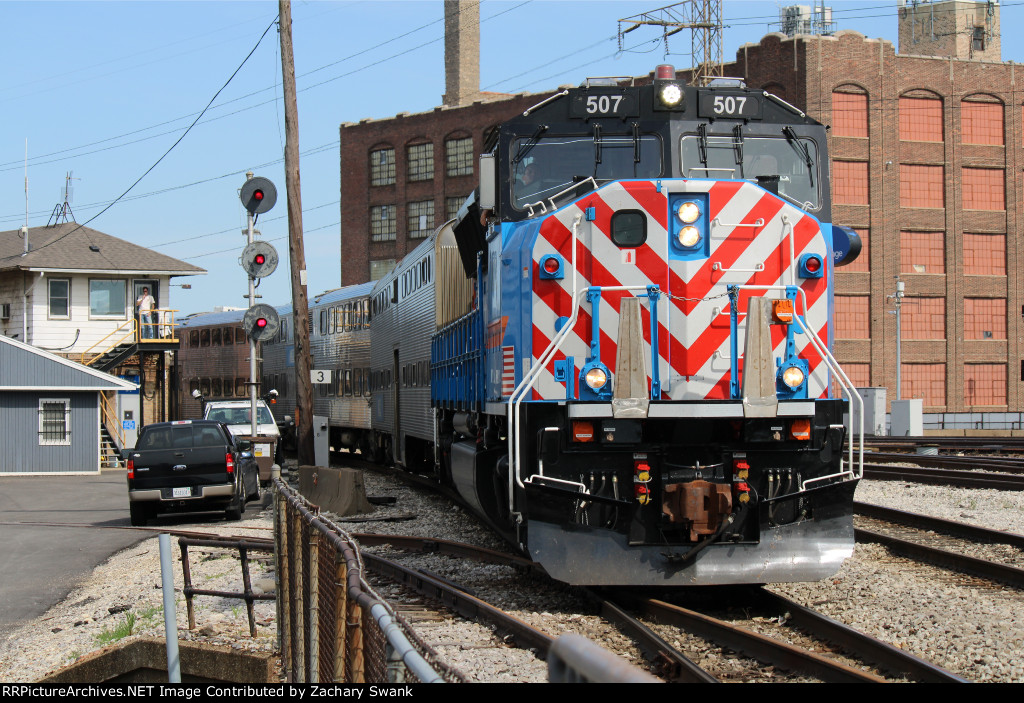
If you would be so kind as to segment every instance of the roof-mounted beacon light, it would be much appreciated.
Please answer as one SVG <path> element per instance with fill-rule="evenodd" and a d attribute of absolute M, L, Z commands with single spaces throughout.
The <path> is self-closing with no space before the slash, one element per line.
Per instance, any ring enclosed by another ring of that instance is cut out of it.
<path fill-rule="evenodd" d="M 685 95 L 683 89 L 684 82 L 677 79 L 673 65 L 663 64 L 656 67 L 654 81 L 655 93 L 654 110 L 685 110 Z"/>

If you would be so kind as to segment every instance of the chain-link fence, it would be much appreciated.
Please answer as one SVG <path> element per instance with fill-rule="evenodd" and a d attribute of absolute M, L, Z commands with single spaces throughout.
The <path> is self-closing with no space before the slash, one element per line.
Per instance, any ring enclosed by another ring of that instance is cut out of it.
<path fill-rule="evenodd" d="M 463 681 L 461 674 L 440 661 L 436 655 L 372 588 L 366 581 L 357 545 L 344 530 L 319 513 L 319 509 L 279 479 L 275 479 L 275 531 L 278 585 L 278 634 L 286 676 L 293 682 L 396 683 Z"/>

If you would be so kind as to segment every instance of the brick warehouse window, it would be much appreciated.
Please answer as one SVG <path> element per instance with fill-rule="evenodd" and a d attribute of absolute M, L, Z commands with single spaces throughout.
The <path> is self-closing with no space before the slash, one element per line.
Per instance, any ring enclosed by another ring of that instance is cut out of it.
<path fill-rule="evenodd" d="M 843 265 L 837 269 L 842 272 L 869 272 L 869 262 L 870 258 L 869 251 L 869 230 L 866 228 L 853 228 L 855 232 L 859 235 L 862 243 L 862 249 L 856 260 L 851 263 Z"/>
<path fill-rule="evenodd" d="M 925 406 L 946 406 L 945 388 L 946 366 L 943 362 L 933 364 L 901 364 L 901 394 L 903 398 L 922 398 Z"/>
<path fill-rule="evenodd" d="M 1003 104 L 995 102 L 981 102 L 974 100 L 963 100 L 961 104 L 961 141 L 965 144 L 1004 145 Z"/>
<path fill-rule="evenodd" d="M 940 142 L 944 141 L 943 132 L 943 105 L 941 100 L 933 98 L 909 97 L 900 97 L 899 102 L 899 127 L 900 139 L 906 141 Z"/>
<path fill-rule="evenodd" d="M 1003 169 L 977 168 L 963 167 L 962 172 L 962 186 L 963 208 L 967 210 L 980 210 L 1001 211 L 1005 210 L 1005 175 Z"/>
<path fill-rule="evenodd" d="M 834 203 L 839 204 L 864 205 L 869 204 L 868 178 L 868 162 L 834 161 L 832 165 Z"/>
<path fill-rule="evenodd" d="M 468 196 L 454 196 L 445 198 L 445 211 L 446 221 L 454 219 L 457 215 L 458 211 Z"/>
<path fill-rule="evenodd" d="M 835 339 L 870 339 L 870 296 L 856 296 L 836 295 L 834 299 L 835 303 Z"/>
<path fill-rule="evenodd" d="M 832 135 L 837 136 L 868 138 L 868 95 L 861 93 L 840 92 L 836 91 L 832 95 Z"/>
<path fill-rule="evenodd" d="M 40 399 L 38 406 L 38 445 L 43 446 L 67 446 L 71 445 L 70 434 L 70 398 L 61 399 Z"/>
<path fill-rule="evenodd" d="M 965 233 L 963 239 L 963 247 L 964 271 L 965 275 L 991 275 L 1006 276 L 1006 234 L 987 234 Z"/>
<path fill-rule="evenodd" d="M 395 150 L 391 148 L 370 151 L 370 185 L 375 186 L 390 185 L 395 183 Z"/>
<path fill-rule="evenodd" d="M 903 300 L 901 318 L 902 328 L 901 332 L 904 339 L 932 340 L 940 340 L 945 339 L 945 298 L 908 297 Z"/>
<path fill-rule="evenodd" d="M 987 339 L 1002 340 L 1007 340 L 1007 300 L 1000 298 L 964 298 L 964 340 L 983 340 Z"/>
<path fill-rule="evenodd" d="M 900 231 L 900 272 L 905 273 L 925 273 L 938 274 L 945 273 L 944 260 L 944 232 L 924 232 Z"/>
<path fill-rule="evenodd" d="M 433 231 L 434 225 L 434 201 L 430 201 L 412 202 L 408 204 L 408 237 L 412 239 L 426 237 Z"/>
<path fill-rule="evenodd" d="M 396 238 L 396 206 L 392 205 L 382 205 L 370 207 L 370 227 L 371 241 L 394 241 Z"/>
<path fill-rule="evenodd" d="M 900 164 L 900 207 L 923 208 L 944 208 L 944 166 Z"/>
<path fill-rule="evenodd" d="M 408 160 L 408 181 L 414 181 L 429 180 L 433 178 L 434 164 L 433 144 L 427 143 L 409 146 L 407 150 Z"/>
<path fill-rule="evenodd" d="M 870 363 L 851 363 L 847 362 L 842 365 L 843 370 L 845 371 L 855 388 L 870 387 Z M 832 395 L 837 398 L 841 397 L 845 397 L 839 384 L 837 378 L 833 375 L 832 390 Z"/>
<path fill-rule="evenodd" d="M 966 404 L 972 406 L 1007 406 L 1007 372 L 1005 364 L 964 364 L 964 399 Z"/>
<path fill-rule="evenodd" d="M 446 158 L 446 175 L 450 177 L 473 175 L 473 141 L 471 137 L 445 140 Z"/>

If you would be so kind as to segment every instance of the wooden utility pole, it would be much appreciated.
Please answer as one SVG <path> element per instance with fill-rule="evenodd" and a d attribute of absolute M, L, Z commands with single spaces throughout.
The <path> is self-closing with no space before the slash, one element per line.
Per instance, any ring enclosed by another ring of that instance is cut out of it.
<path fill-rule="evenodd" d="M 314 464 L 313 440 L 310 341 L 308 300 L 306 289 L 307 280 L 302 228 L 297 105 L 291 25 L 290 0 L 279 0 L 279 18 L 286 134 L 285 155 L 285 173 L 286 183 L 294 331 L 296 385 L 297 445 L 298 462 L 299 466 Z"/>

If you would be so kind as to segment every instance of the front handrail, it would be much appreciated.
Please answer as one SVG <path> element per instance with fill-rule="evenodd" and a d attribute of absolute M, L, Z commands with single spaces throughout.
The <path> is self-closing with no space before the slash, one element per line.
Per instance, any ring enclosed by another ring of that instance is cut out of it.
<path fill-rule="evenodd" d="M 176 335 L 176 330 L 179 325 L 175 320 L 175 313 L 180 310 L 175 309 L 156 308 L 152 309 L 153 321 L 149 323 L 156 333 L 152 338 L 141 337 L 143 331 L 140 327 L 140 336 L 138 340 L 141 343 L 170 342 L 179 341 Z M 145 323 L 141 326 L 145 327 Z"/>

